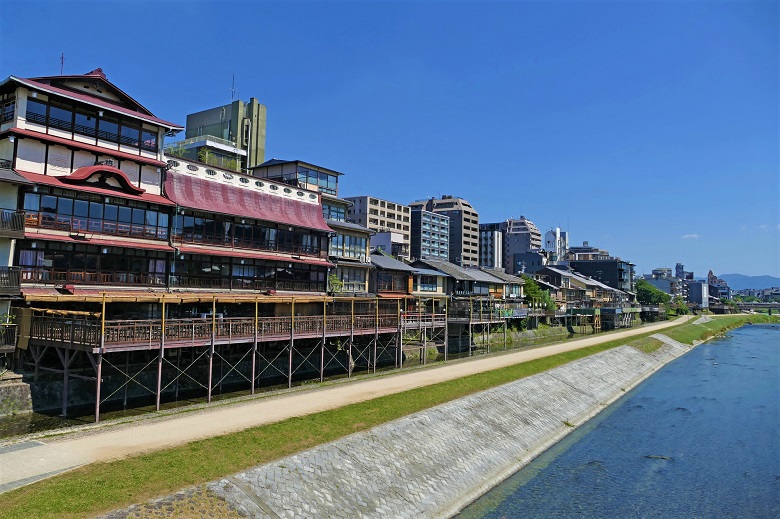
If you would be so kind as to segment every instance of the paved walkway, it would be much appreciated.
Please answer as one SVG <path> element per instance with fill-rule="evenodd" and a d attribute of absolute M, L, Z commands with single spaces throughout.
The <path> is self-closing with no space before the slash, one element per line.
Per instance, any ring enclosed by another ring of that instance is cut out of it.
<path fill-rule="evenodd" d="M 112 425 L 109 421 L 97 429 L 33 441 L 21 442 L 0 448 L 0 493 L 40 480 L 85 464 L 130 456 L 145 452 L 166 448 L 201 439 L 243 430 L 247 428 L 313 413 L 466 376 L 598 344 L 666 328 L 688 321 L 689 316 L 673 321 L 666 321 L 628 330 L 594 336 L 530 350 L 446 363 L 426 369 L 417 369 L 396 374 L 240 402 L 208 408 L 199 411 L 153 418 L 125 425 Z"/>

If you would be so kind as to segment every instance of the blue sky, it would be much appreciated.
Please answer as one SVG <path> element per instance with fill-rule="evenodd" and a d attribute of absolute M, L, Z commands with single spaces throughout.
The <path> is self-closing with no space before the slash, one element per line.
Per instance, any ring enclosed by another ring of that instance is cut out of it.
<path fill-rule="evenodd" d="M 61 52 L 65 53 L 64 73 L 83 73 L 101 66 L 109 79 L 159 116 L 184 125 L 186 114 L 230 102 L 233 74 L 240 98 L 255 97 L 268 108 L 267 158 L 301 159 L 344 172 L 340 186 L 342 196 L 369 194 L 402 203 L 445 193 L 469 199 L 484 223 L 524 215 L 544 231 L 555 225 L 569 231 L 572 245 L 586 240 L 636 264 L 639 273 L 681 262 L 700 277 L 708 272 L 780 275 L 777 238 L 780 234 L 779 123 L 779 2 L 453 2 L 431 1 L 375 2 L 55 2 L 0 0 L 0 75 L 27 77 L 59 74 Z"/>

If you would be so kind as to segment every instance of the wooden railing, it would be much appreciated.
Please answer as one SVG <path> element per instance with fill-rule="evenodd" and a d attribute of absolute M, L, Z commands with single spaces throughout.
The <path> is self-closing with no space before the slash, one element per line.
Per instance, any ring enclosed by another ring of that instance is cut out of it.
<path fill-rule="evenodd" d="M 208 344 L 213 334 L 215 341 L 234 340 L 244 342 L 252 342 L 255 332 L 255 319 L 246 317 L 233 318 L 220 318 L 213 320 L 209 318 L 171 319 L 165 320 L 165 340 L 179 344 Z M 328 333 L 348 333 L 352 330 L 353 317 L 349 315 L 322 316 L 264 317 L 257 320 L 257 339 L 285 339 L 291 336 L 294 321 L 294 335 L 315 336 L 322 334 L 324 324 Z M 90 347 L 98 347 L 100 343 L 101 323 L 95 320 L 73 319 L 58 317 L 37 316 L 32 319 L 30 339 Z M 110 320 L 105 323 L 105 345 L 107 349 L 119 345 L 159 345 L 163 323 L 159 320 Z M 354 315 L 354 331 L 370 331 L 379 329 L 398 328 L 398 314 L 379 314 L 378 319 L 376 315 Z M 433 322 L 430 313 L 404 317 L 413 321 L 423 319 Z M 435 316 L 443 322 L 444 314 Z"/>
<path fill-rule="evenodd" d="M 20 267 L 0 267 L 0 295 L 16 295 L 20 294 Z"/>

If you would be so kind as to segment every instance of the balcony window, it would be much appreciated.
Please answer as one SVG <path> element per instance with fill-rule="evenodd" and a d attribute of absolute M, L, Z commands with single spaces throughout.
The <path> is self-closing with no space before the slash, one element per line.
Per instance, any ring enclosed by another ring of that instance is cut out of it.
<path fill-rule="evenodd" d="M 106 117 L 98 120 L 98 138 L 104 140 L 112 142 L 118 142 L 119 138 L 119 124 L 118 120 Z"/>
<path fill-rule="evenodd" d="M 49 108 L 48 127 L 55 128 L 70 132 L 73 127 L 73 112 L 69 109 L 53 103 Z"/>
<path fill-rule="evenodd" d="M 5 122 L 13 120 L 15 111 L 15 100 L 11 100 L 3 103 L 2 104 L 0 115 L 0 122 Z"/>
<path fill-rule="evenodd" d="M 46 123 L 47 105 L 43 102 L 32 99 L 27 99 L 27 105 L 26 118 L 28 122 L 32 122 L 38 124 L 45 125 Z"/>
<path fill-rule="evenodd" d="M 74 115 L 74 132 L 83 135 L 94 137 L 96 136 L 97 122 L 97 114 L 79 110 L 77 110 Z"/>

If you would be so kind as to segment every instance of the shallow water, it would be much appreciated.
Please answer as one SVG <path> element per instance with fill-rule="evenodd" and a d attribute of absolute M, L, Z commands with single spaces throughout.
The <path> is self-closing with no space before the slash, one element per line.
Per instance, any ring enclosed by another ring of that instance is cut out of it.
<path fill-rule="evenodd" d="M 569 517 L 780 517 L 780 325 L 753 325 L 734 330 L 727 337 L 700 345 L 662 369 L 594 419 L 464 510 L 460 518 Z"/>

